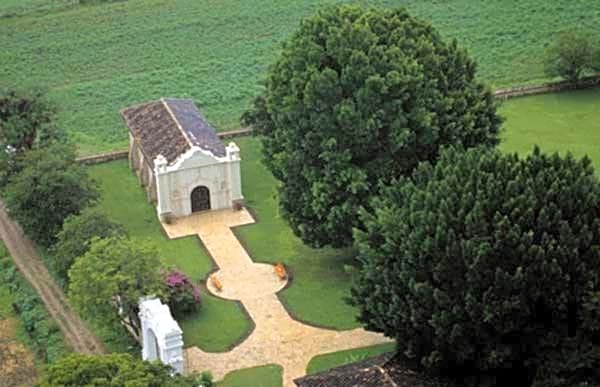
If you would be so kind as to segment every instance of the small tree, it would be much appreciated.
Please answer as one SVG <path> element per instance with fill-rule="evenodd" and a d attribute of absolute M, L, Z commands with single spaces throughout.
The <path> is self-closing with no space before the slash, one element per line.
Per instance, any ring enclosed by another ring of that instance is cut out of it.
<path fill-rule="evenodd" d="M 124 387 L 128 386 L 145 387 L 212 387 L 212 377 L 170 375 L 170 367 L 159 362 L 150 362 L 137 359 L 128 354 L 90 355 L 73 354 L 47 367 L 40 380 L 39 387 L 86 386 L 103 386 Z"/>
<path fill-rule="evenodd" d="M 592 63 L 592 67 L 595 72 L 600 73 L 600 42 L 598 42 L 595 46 L 594 50 Z"/>
<path fill-rule="evenodd" d="M 87 253 L 77 259 L 69 271 L 69 294 L 75 306 L 85 317 L 92 318 L 107 324 L 121 323 L 130 327 L 138 335 L 140 331 L 140 323 L 138 315 L 140 298 L 151 295 L 162 296 L 164 289 L 164 276 L 165 268 L 158 256 L 156 248 L 147 242 L 114 237 L 102 239 L 94 238 L 90 244 Z"/>
<path fill-rule="evenodd" d="M 522 161 L 517 156 L 473 150 L 463 153 L 453 150 L 445 151 L 434 168 L 427 164 L 419 168 L 411 182 L 406 179 L 395 182 L 373 204 L 373 213 L 362 212 L 366 230 L 355 233 L 362 266 L 352 292 L 354 303 L 360 307 L 360 319 L 368 329 L 382 332 L 396 339 L 400 351 L 429 369 L 455 375 L 497 376 L 496 385 L 509 385 L 509 380 L 516 380 L 518 385 L 528 386 L 537 375 L 536 385 L 547 386 L 544 382 L 553 372 L 584 381 L 597 374 L 600 363 L 600 336 L 597 324 L 600 307 L 600 185 L 589 160 L 576 161 L 572 157 L 546 156 L 537 149 Z"/>
<path fill-rule="evenodd" d="M 201 301 L 200 296 L 200 291 L 185 274 L 177 270 L 171 270 L 166 276 L 165 280 L 166 290 L 166 298 L 171 311 L 176 318 L 180 318 L 198 310 Z"/>
<path fill-rule="evenodd" d="M 92 238 L 106 238 L 111 237 L 126 236 L 126 232 L 123 226 L 110 220 L 106 216 L 98 210 L 93 209 L 84 211 L 78 215 L 72 215 L 67 218 L 64 223 L 62 229 L 57 236 L 57 241 L 53 248 L 52 256 L 54 268 L 59 275 L 66 280 L 68 279 L 68 272 L 76 258 L 84 255 L 89 249 L 89 245 Z"/>
<path fill-rule="evenodd" d="M 28 234 L 44 246 L 50 246 L 55 240 L 55 236 L 61 229 L 64 219 L 71 215 L 77 214 L 99 196 L 95 184 L 88 175 L 85 167 L 75 162 L 75 154 L 73 148 L 66 145 L 53 145 L 46 148 L 35 149 L 26 153 L 21 161 L 22 165 L 20 172 L 12 177 L 5 189 L 5 197 L 8 208 L 13 216 L 17 219 Z"/>
<path fill-rule="evenodd" d="M 559 34 L 556 40 L 546 49 L 544 61 L 545 70 L 548 75 L 554 77 L 561 77 L 572 82 L 577 82 L 585 72 L 593 68 L 594 58 L 594 48 L 589 34 L 578 31 L 567 31 Z"/>
<path fill-rule="evenodd" d="M 439 147 L 445 144 L 461 144 L 466 147 L 482 144 L 494 146 L 498 141 L 498 132 L 501 121 L 496 112 L 496 103 L 490 91 L 475 78 L 476 64 L 455 41 L 448 43 L 427 23 L 413 18 L 403 9 L 369 10 L 346 5 L 325 9 L 302 21 L 299 28 L 284 45 L 281 54 L 269 70 L 265 93 L 255 100 L 253 109 L 243 115 L 245 125 L 252 125 L 261 138 L 265 163 L 280 183 L 279 199 L 282 212 L 297 236 L 312 246 L 344 246 L 352 243 L 352 228 L 361 225 L 357 213 L 379 190 L 379 182 L 387 183 L 396 177 L 409 175 L 420 161 L 435 161 Z"/>
<path fill-rule="evenodd" d="M 46 99 L 42 91 L 28 91 L 0 90 L 0 188 L 5 186 L 11 176 L 18 172 L 18 165 L 15 159 L 21 154 L 38 146 L 42 147 L 58 140 L 65 140 L 64 135 L 52 123 L 55 113 L 55 109 Z"/>

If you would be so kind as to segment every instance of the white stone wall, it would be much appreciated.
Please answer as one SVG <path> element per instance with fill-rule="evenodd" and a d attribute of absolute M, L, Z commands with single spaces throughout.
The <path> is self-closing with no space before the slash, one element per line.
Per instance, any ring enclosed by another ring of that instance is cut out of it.
<path fill-rule="evenodd" d="M 185 154 L 171 166 L 167 166 L 164 158 L 158 157 L 154 162 L 157 187 L 157 211 L 160 218 L 167 216 L 178 217 L 191 215 L 191 193 L 197 186 L 205 186 L 209 189 L 211 210 L 231 208 L 234 201 L 243 200 L 241 185 L 239 148 L 233 142 L 227 147 L 227 155 L 222 158 L 218 158 L 198 148 L 193 148 Z"/>
<path fill-rule="evenodd" d="M 158 298 L 149 297 L 140 299 L 139 305 L 140 309 L 139 315 L 141 323 L 142 333 L 142 359 L 151 361 L 158 360 L 172 367 L 173 371 L 180 374 L 184 372 L 184 360 L 182 331 L 177 322 L 173 319 L 168 306 L 163 304 Z"/>

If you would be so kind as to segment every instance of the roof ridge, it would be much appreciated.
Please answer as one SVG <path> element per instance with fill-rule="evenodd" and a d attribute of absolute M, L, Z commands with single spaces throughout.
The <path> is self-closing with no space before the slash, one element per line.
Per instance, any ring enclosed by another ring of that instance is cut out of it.
<path fill-rule="evenodd" d="M 181 125 L 172 111 L 164 97 L 163 96 L 160 100 L 171 117 L 182 134 L 186 140 L 191 149 L 192 147 L 193 149 L 194 145 L 188 135 Z"/>

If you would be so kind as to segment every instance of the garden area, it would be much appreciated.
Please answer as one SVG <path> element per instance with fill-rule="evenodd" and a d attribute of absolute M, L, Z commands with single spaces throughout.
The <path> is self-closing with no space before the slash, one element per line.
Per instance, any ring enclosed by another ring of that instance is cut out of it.
<path fill-rule="evenodd" d="M 343 301 L 349 291 L 349 278 L 344 266 L 353 264 L 353 258 L 349 251 L 330 249 L 321 250 L 309 248 L 294 236 L 278 213 L 275 181 L 260 161 L 259 141 L 249 136 L 238 140 L 243 155 L 242 170 L 242 182 L 247 202 L 258 220 L 256 224 L 239 227 L 235 231 L 253 258 L 258 262 L 283 263 L 288 267 L 293 277 L 292 284 L 279 295 L 292 315 L 300 320 L 319 326 L 336 329 L 351 329 L 359 326 L 355 319 L 355 310 Z M 197 283 L 204 281 L 213 267 L 210 259 L 196 236 L 170 240 L 163 233 L 154 208 L 147 202 L 145 194 L 125 159 L 89 167 L 90 175 L 100 183 L 101 193 L 98 208 L 111 219 L 122 224 L 130 235 L 148 239 L 158 246 L 161 257 L 167 264 L 175 266 L 187 274 Z M 203 291 L 202 296 L 202 309 L 182 322 L 186 347 L 196 345 L 204 350 L 214 352 L 227 350 L 246 336 L 253 327 L 237 303 L 220 299 Z"/>
<path fill-rule="evenodd" d="M 293 30 L 301 18 L 313 13 L 318 7 L 343 2 L 335 0 L 235 1 L 183 0 L 172 3 L 155 0 L 137 0 L 110 2 L 92 2 L 88 5 L 79 5 L 77 1 L 28 0 L 27 2 L 5 1 L 0 4 L 0 14 L 15 14 L 20 16 L 0 18 L 0 45 L 5 53 L 0 61 L 0 83 L 7 86 L 47 88 L 51 100 L 60 101 L 59 126 L 65 128 L 78 147 L 79 154 L 89 154 L 126 147 L 126 132 L 118 112 L 125 107 L 166 96 L 193 98 L 216 128 L 227 130 L 239 128 L 239 117 L 262 87 L 261 83 L 268 66 L 280 51 L 279 45 Z M 584 2 L 535 0 L 498 2 L 461 0 L 451 2 L 410 0 L 379 0 L 359 3 L 390 7 L 405 6 L 416 16 L 429 21 L 447 38 L 456 38 L 478 62 L 478 76 L 495 88 L 547 81 L 541 61 L 542 53 L 556 31 L 573 25 L 592 31 L 599 37 L 600 3 L 591 1 Z"/>

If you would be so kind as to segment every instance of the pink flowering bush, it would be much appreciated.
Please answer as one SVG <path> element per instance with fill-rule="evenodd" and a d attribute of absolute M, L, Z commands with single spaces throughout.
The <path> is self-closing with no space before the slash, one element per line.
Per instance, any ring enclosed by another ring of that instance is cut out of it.
<path fill-rule="evenodd" d="M 177 270 L 170 270 L 165 277 L 165 282 L 167 298 L 167 302 L 175 318 L 179 318 L 198 310 L 201 304 L 200 293 L 199 288 L 193 284 L 191 280 L 183 273 Z"/>

